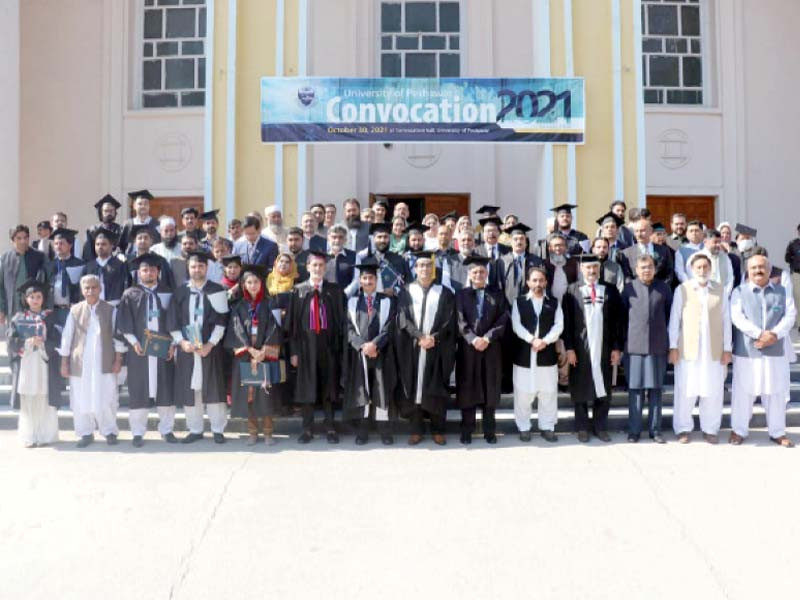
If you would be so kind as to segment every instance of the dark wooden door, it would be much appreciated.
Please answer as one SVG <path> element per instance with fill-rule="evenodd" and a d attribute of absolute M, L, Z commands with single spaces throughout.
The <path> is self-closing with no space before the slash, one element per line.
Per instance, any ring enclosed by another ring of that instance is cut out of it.
<path fill-rule="evenodd" d="M 179 230 L 181 227 L 180 213 L 183 209 L 189 207 L 195 207 L 199 212 L 203 212 L 204 206 L 204 198 L 201 196 L 186 196 L 182 197 L 157 197 L 150 201 L 150 214 L 155 218 L 165 215 L 175 218 Z M 133 214 L 132 201 L 129 211 Z"/>
<path fill-rule="evenodd" d="M 370 194 L 370 206 L 378 199 L 384 199 L 388 201 L 391 214 L 395 205 L 399 202 L 404 202 L 408 204 L 410 211 L 410 222 L 420 222 L 426 214 L 433 213 L 440 217 L 450 212 L 454 211 L 463 216 L 470 214 L 470 194 Z"/>
<path fill-rule="evenodd" d="M 652 213 L 652 222 L 662 222 L 669 230 L 672 214 L 677 213 L 685 213 L 688 221 L 699 220 L 708 227 L 712 228 L 716 226 L 715 213 L 715 203 L 716 197 L 712 196 L 647 196 L 647 207 Z"/>

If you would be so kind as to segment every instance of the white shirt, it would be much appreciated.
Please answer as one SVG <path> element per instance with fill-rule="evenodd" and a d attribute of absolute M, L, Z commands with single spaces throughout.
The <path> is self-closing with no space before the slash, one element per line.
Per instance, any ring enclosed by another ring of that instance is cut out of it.
<path fill-rule="evenodd" d="M 684 258 L 682 254 L 679 250 L 675 252 L 675 261 L 674 270 L 679 281 L 682 283 L 691 278 L 691 274 L 687 271 Z M 703 249 L 703 244 L 692 244 L 687 242 L 682 247 L 686 247 L 698 251 Z"/>
<path fill-rule="evenodd" d="M 531 347 L 530 362 L 530 368 L 513 365 L 513 380 L 514 388 L 525 393 L 557 393 L 558 375 L 557 365 L 541 367 L 537 365 L 537 353 Z M 549 345 L 557 341 L 563 330 L 563 314 L 560 303 L 556 311 L 554 323 L 550 330 L 542 337 L 537 324 L 537 329 L 532 335 L 522 323 L 516 302 L 514 302 L 512 312 L 512 329 L 517 336 L 530 345 L 536 337 L 540 337 L 543 341 Z M 541 314 L 543 299 L 534 298 L 532 292 L 528 292 L 525 297 L 532 304 L 537 317 Z"/>

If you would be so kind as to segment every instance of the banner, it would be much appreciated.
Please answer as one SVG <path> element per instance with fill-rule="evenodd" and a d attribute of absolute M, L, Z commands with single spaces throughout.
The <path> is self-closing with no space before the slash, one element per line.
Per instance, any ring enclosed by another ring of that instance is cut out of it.
<path fill-rule="evenodd" d="M 580 78 L 494 79 L 454 78 L 377 78 L 373 79 L 266 77 L 261 79 L 261 138 L 266 143 L 300 142 L 509 142 L 583 144 L 585 132 L 584 80 Z"/>

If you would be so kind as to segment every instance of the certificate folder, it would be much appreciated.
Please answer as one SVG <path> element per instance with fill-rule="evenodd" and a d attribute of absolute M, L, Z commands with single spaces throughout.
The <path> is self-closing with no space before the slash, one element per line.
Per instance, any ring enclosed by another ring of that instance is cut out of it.
<path fill-rule="evenodd" d="M 149 356 L 153 356 L 158 358 L 167 359 L 170 346 L 172 343 L 172 338 L 166 335 L 162 335 L 149 330 L 145 330 L 143 338 L 144 339 L 143 348 L 145 355 Z"/>
<path fill-rule="evenodd" d="M 269 361 L 258 363 L 254 367 L 250 361 L 239 363 L 240 375 L 240 383 L 242 387 L 259 387 L 267 385 L 274 385 L 286 382 L 286 364 L 285 360 L 279 360 L 277 361 Z"/>

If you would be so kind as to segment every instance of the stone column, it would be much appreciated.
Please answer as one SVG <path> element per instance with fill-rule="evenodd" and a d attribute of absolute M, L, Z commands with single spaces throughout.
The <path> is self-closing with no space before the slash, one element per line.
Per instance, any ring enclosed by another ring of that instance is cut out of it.
<path fill-rule="evenodd" d="M 5 250 L 9 245 L 8 233 L 18 222 L 21 199 L 19 198 L 20 188 L 20 0 L 0 0 L 0 141 L 0 218 L 0 249 Z"/>

